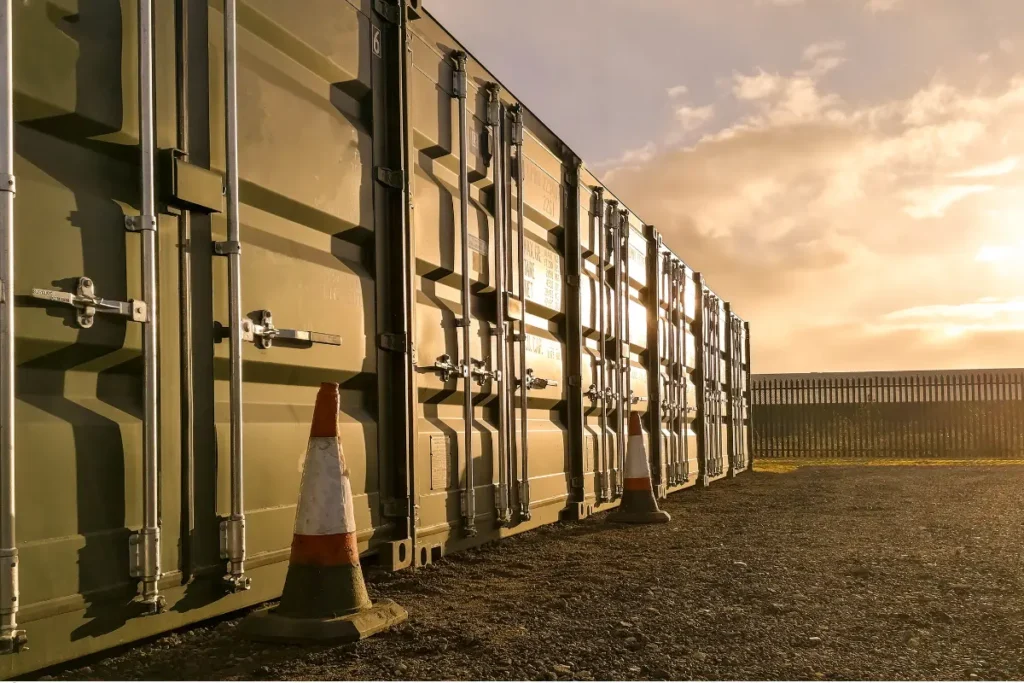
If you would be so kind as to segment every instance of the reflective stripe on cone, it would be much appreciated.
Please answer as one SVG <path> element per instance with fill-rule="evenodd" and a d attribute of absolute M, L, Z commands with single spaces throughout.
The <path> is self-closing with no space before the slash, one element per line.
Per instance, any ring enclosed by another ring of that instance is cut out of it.
<path fill-rule="evenodd" d="M 625 467 L 625 475 L 622 500 L 618 509 L 609 515 L 608 520 L 612 522 L 633 523 L 662 523 L 670 520 L 668 513 L 660 510 L 654 497 L 650 466 L 647 458 L 642 428 L 639 414 L 631 412 L 629 422 L 629 436 Z"/>
<path fill-rule="evenodd" d="M 289 565 L 279 607 L 256 612 L 242 623 L 243 633 L 251 638 L 292 642 L 343 642 L 361 639 L 407 619 L 406 611 L 388 599 L 373 605 L 366 590 L 360 566 L 352 491 L 339 437 L 338 420 L 340 407 L 339 386 L 333 383 L 323 383 L 317 395 L 300 485 Z"/>

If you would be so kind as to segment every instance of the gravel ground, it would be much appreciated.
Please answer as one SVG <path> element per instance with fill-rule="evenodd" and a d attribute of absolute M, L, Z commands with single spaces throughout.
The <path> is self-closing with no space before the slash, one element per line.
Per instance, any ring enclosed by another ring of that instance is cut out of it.
<path fill-rule="evenodd" d="M 55 676 L 66 679 L 549 679 L 605 680 L 662 679 L 929 679 L 1021 679 L 1024 675 L 1024 466 L 995 467 L 807 467 L 783 473 L 757 472 L 701 490 L 675 494 L 664 507 L 674 516 L 669 525 L 637 528 L 612 527 L 599 516 L 583 522 L 545 528 L 450 558 L 419 571 L 390 574 L 367 569 L 371 594 L 394 598 L 411 613 L 408 623 L 356 645 L 315 648 L 255 645 L 236 638 L 237 618 L 182 631 Z"/>

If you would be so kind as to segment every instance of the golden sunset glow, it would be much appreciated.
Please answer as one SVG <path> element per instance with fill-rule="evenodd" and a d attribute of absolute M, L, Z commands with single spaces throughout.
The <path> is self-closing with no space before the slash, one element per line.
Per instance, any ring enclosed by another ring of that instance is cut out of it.
<path fill-rule="evenodd" d="M 435 0 L 433 7 L 552 128 L 559 131 L 632 209 L 659 228 L 667 241 L 752 323 L 754 372 L 1019 366 L 1024 328 L 1024 3 L 1008 0 L 834 0 L 729 0 L 714 3 L 656 0 L 543 3 L 533 0 L 516 3 L 515 13 L 543 12 L 553 33 L 566 25 L 575 26 L 572 40 L 548 40 L 543 26 L 527 50 L 493 29 L 505 3 Z M 645 36 L 626 51 L 605 49 L 624 34 Z"/>

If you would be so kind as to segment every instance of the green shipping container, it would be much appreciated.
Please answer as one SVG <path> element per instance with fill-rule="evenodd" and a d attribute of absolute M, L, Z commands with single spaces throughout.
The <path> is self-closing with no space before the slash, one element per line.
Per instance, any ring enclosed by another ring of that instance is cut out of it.
<path fill-rule="evenodd" d="M 0 307 L 3 445 L 0 449 L 0 677 L 14 676 L 278 597 L 287 565 L 301 465 L 316 391 L 323 380 L 340 383 L 342 440 L 353 488 L 361 551 L 395 570 L 431 563 L 445 554 L 562 519 L 580 519 L 620 503 L 627 413 L 641 412 L 659 496 L 749 467 L 749 327 L 631 211 L 414 0 L 51 0 L 47 2 L 0 0 L 0 21 L 14 41 L 3 82 L 14 97 L 0 121 L 15 150 L 0 145 L 0 238 L 13 234 L 13 273 L 0 262 L 4 299 Z"/>

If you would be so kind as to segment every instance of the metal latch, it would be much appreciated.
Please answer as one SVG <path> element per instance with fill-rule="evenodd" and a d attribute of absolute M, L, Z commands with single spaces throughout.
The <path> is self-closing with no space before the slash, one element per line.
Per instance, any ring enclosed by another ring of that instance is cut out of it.
<path fill-rule="evenodd" d="M 342 341 L 340 336 L 331 334 L 302 330 L 275 328 L 270 310 L 261 310 L 254 313 L 259 322 L 246 318 L 241 321 L 241 334 L 242 340 L 254 343 L 257 348 L 268 349 L 273 345 L 274 340 L 303 344 L 320 344 L 336 346 L 340 346 Z"/>
<path fill-rule="evenodd" d="M 559 381 L 537 377 L 536 377 L 532 368 L 526 370 L 525 383 L 526 389 L 531 389 L 535 388 L 540 389 L 544 389 L 550 387 L 555 387 L 559 385 Z"/>
<path fill-rule="evenodd" d="M 100 298 L 96 296 L 94 283 L 89 277 L 78 278 L 76 293 L 36 288 L 32 290 L 32 298 L 72 306 L 77 309 L 77 323 L 82 328 L 91 328 L 97 314 L 109 314 L 123 316 L 135 322 L 144 323 L 148 321 L 148 309 L 145 302 L 138 300 L 130 300 L 125 302 Z"/>
<path fill-rule="evenodd" d="M 466 70 L 467 56 L 465 52 L 459 51 L 455 51 L 449 56 L 454 64 L 453 79 L 453 91 L 454 97 L 461 99 L 467 97 L 468 93 L 468 78 Z"/>
<path fill-rule="evenodd" d="M 646 397 L 632 395 L 634 391 L 630 390 L 629 395 L 629 401 L 630 405 L 635 405 L 641 402 L 641 401 L 645 402 L 649 399 Z"/>
<path fill-rule="evenodd" d="M 502 377 L 500 370 L 492 370 L 487 369 L 487 362 L 483 360 L 471 360 L 472 369 L 471 373 L 476 380 L 479 386 L 483 386 L 490 378 L 500 382 Z"/>
<path fill-rule="evenodd" d="M 515 147 L 524 144 L 524 113 L 522 105 L 518 103 L 513 106 L 512 114 L 513 114 L 512 143 Z M 517 163 L 520 161 L 517 158 Z"/>
<path fill-rule="evenodd" d="M 500 123 L 501 113 L 502 108 L 500 96 L 501 88 L 497 83 L 489 83 L 487 87 L 488 97 L 487 114 L 487 118 L 486 122 L 488 126 L 495 127 Z"/>
<path fill-rule="evenodd" d="M 583 395 L 588 398 L 593 402 L 597 402 L 602 399 L 602 394 L 600 390 L 593 384 L 591 384 L 587 392 L 586 391 Z"/>
<path fill-rule="evenodd" d="M 427 370 L 432 370 L 438 373 L 442 382 L 446 383 L 456 374 L 461 376 L 463 372 L 462 366 L 458 366 L 453 363 L 449 354 L 443 354 L 437 358 L 433 365 L 428 367 Z"/>

